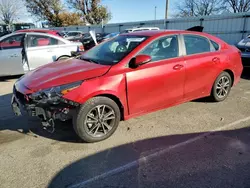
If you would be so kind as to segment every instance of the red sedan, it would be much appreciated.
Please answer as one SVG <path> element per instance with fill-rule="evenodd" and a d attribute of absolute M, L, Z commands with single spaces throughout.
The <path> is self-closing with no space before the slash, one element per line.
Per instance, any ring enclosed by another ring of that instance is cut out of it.
<path fill-rule="evenodd" d="M 30 115 L 41 118 L 44 128 L 53 131 L 55 119 L 65 120 L 73 119 L 74 129 L 81 139 L 87 142 L 96 142 L 107 138 L 113 134 L 118 126 L 119 121 L 169 107 L 175 105 L 199 98 L 210 96 L 216 102 L 225 100 L 229 94 L 231 87 L 239 82 L 242 71 L 241 53 L 234 47 L 215 37 L 208 34 L 197 32 L 177 31 L 148 31 L 123 34 L 113 39 L 106 41 L 86 52 L 79 58 L 48 64 L 28 73 L 17 81 L 14 86 L 12 104 L 15 114 L 21 115 L 23 109 L 28 111 Z"/>

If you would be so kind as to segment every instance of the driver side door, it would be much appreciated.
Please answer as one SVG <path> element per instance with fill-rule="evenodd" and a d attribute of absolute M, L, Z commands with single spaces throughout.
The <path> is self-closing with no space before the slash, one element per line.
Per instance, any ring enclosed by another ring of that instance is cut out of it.
<path fill-rule="evenodd" d="M 146 64 L 140 66 L 134 69 L 130 69 L 126 74 L 127 86 L 127 94 L 129 110 L 130 115 L 139 114 L 169 106 L 177 103 L 183 100 L 184 93 L 185 69 L 184 60 L 181 55 L 179 47 L 180 41 L 178 35 L 172 35 L 159 38 L 154 41 L 145 47 L 139 54 L 151 55 L 152 61 Z"/>

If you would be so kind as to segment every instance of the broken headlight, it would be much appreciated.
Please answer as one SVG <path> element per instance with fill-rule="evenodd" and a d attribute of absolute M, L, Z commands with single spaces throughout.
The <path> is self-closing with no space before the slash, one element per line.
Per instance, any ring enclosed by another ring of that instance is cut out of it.
<path fill-rule="evenodd" d="M 56 104 L 60 101 L 61 97 L 62 96 L 66 94 L 72 90 L 78 87 L 82 84 L 82 81 L 77 81 L 79 82 L 76 82 L 59 86 L 54 87 L 42 90 L 41 90 L 30 95 L 30 98 L 34 100 L 34 101 L 38 101 L 42 103 L 47 103 L 48 101 L 54 103 L 52 104 Z"/>

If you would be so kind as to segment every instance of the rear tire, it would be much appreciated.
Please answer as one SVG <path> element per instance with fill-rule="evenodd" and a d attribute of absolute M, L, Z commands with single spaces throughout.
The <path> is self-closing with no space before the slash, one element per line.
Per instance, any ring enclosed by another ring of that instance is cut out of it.
<path fill-rule="evenodd" d="M 105 97 L 94 97 L 89 100 L 81 106 L 73 120 L 73 126 L 76 133 L 82 140 L 89 143 L 98 142 L 106 139 L 112 135 L 115 131 L 117 128 L 120 121 L 120 110 L 118 106 L 114 101 L 109 98 Z"/>
<path fill-rule="evenodd" d="M 214 83 L 211 94 L 212 100 L 216 102 L 220 102 L 225 100 L 229 94 L 231 89 L 232 83 L 232 79 L 229 73 L 225 72 L 222 72 L 217 78 Z"/>

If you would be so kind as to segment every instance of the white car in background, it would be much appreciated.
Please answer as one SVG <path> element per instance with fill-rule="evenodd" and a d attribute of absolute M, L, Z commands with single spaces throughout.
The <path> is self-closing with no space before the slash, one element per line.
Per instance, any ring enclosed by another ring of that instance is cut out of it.
<path fill-rule="evenodd" d="M 67 34 L 63 37 L 66 39 L 72 41 L 80 41 L 83 37 L 85 33 L 81 31 L 71 31 L 67 32 Z"/>
<path fill-rule="evenodd" d="M 125 30 L 120 33 L 128 33 L 140 31 L 155 30 L 161 30 L 157 27 L 138 27 L 134 28 L 126 29 Z"/>
<path fill-rule="evenodd" d="M 23 48 L 23 44 L 21 42 L 24 36 L 25 46 L 25 50 L 30 70 L 32 70 L 42 65 L 55 61 L 64 57 L 70 57 L 72 51 L 82 51 L 83 47 L 82 43 L 75 43 L 54 35 L 42 33 L 32 32 L 27 33 L 14 33 L 4 36 L 0 38 L 0 76 L 15 75 L 23 74 L 26 72 L 22 63 L 22 56 L 21 52 Z"/>

